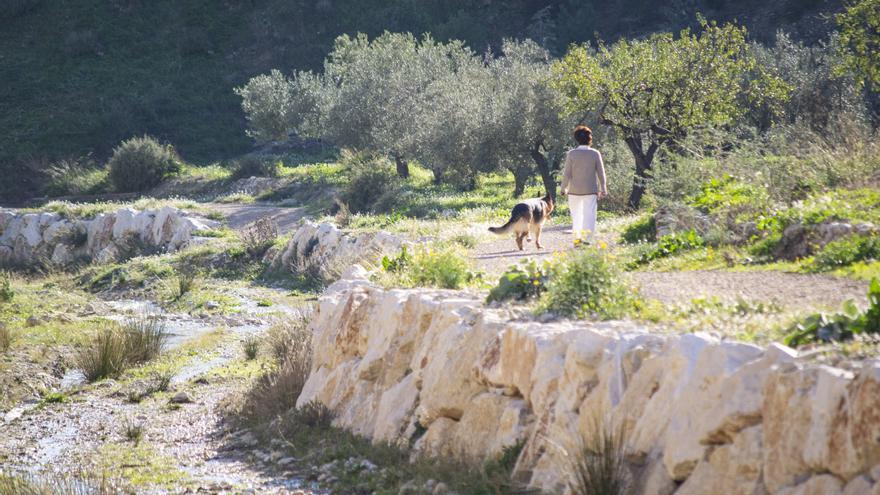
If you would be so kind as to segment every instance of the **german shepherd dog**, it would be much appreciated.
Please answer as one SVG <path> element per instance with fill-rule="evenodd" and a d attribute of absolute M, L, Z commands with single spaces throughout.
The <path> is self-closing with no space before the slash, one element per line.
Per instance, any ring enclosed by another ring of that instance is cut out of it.
<path fill-rule="evenodd" d="M 534 234 L 536 247 L 541 250 L 540 235 L 545 220 L 550 216 L 554 209 L 553 198 L 548 194 L 541 198 L 534 198 L 523 201 L 515 205 L 512 210 L 510 220 L 505 224 L 499 227 L 489 227 L 489 231 L 498 234 L 504 234 L 513 229 L 516 236 L 516 243 L 519 250 L 523 250 L 523 240 L 527 238 L 530 233 Z"/>

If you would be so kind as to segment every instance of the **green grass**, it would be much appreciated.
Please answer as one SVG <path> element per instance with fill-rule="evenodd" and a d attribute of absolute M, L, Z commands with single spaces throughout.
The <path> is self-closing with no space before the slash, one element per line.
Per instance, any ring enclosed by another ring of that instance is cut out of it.
<path fill-rule="evenodd" d="M 141 488 L 148 487 L 158 488 L 167 490 L 172 489 L 176 490 L 190 481 L 189 477 L 177 468 L 177 462 L 172 458 L 162 453 L 147 442 L 141 441 L 137 445 L 112 443 L 103 445 L 97 452 L 97 460 L 103 472 L 112 472 L 132 486 Z"/>

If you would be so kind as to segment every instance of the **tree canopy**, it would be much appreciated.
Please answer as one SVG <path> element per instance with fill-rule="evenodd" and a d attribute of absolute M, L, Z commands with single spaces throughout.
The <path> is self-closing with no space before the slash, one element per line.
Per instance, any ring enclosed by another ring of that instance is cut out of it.
<path fill-rule="evenodd" d="M 866 81 L 875 86 L 880 86 L 880 0 L 861 0 L 849 6 L 844 13 L 838 15 L 837 19 L 840 29 L 840 38 L 844 59 L 843 67 L 852 71 L 859 77 L 861 81 Z"/>
<path fill-rule="evenodd" d="M 628 204 L 637 209 L 643 196 L 655 154 L 663 144 L 684 137 L 695 127 L 728 125 L 746 110 L 748 104 L 771 98 L 784 98 L 787 88 L 778 78 L 765 73 L 752 78 L 756 66 L 754 57 L 747 48 L 745 28 L 730 24 L 719 26 L 714 23 L 703 22 L 701 31 L 695 33 L 685 29 L 677 37 L 670 33 L 655 34 L 643 40 L 622 40 L 609 46 L 601 42 L 595 50 L 588 45 L 573 46 L 565 57 L 554 65 L 554 85 L 564 96 L 567 111 L 574 114 L 596 113 L 601 123 L 616 128 L 635 158 L 635 178 Z"/>

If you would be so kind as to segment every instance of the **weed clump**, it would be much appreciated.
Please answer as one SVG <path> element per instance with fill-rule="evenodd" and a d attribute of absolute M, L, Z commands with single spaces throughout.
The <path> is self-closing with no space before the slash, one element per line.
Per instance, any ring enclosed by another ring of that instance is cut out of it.
<path fill-rule="evenodd" d="M 283 162 L 263 157 L 249 156 L 237 161 L 231 176 L 232 180 L 244 179 L 252 177 L 267 177 L 274 178 L 279 176 Z"/>
<path fill-rule="evenodd" d="M 545 262 L 540 266 L 533 260 L 518 266 L 511 267 L 501 277 L 498 284 L 490 290 L 486 302 L 513 300 L 524 300 L 538 298 L 546 289 L 549 278 L 550 264 Z"/>
<path fill-rule="evenodd" d="M 851 340 L 857 335 L 880 334 L 880 279 L 874 278 L 870 284 L 868 294 L 869 307 L 862 312 L 851 300 L 844 304 L 843 311 L 835 314 L 815 313 L 790 327 L 784 340 L 785 344 L 794 347 L 813 343 L 832 342 Z"/>
<path fill-rule="evenodd" d="M 163 323 L 156 319 L 148 316 L 130 319 L 123 328 L 110 327 L 102 329 L 94 338 L 91 344 L 79 350 L 75 358 L 76 366 L 82 370 L 89 382 L 104 378 L 117 376 L 130 366 L 144 363 L 156 357 L 162 350 L 168 338 L 168 334 Z"/>
<path fill-rule="evenodd" d="M 434 287 L 446 289 L 458 289 L 469 283 L 479 280 L 482 275 L 471 271 L 464 252 L 455 245 L 437 250 L 426 248 L 416 250 L 411 254 L 405 247 L 397 257 L 383 257 L 382 264 L 384 272 L 389 275 L 387 284 L 411 287 Z"/>
<path fill-rule="evenodd" d="M 109 178 L 118 192 L 140 192 L 155 186 L 168 177 L 175 175 L 180 171 L 180 161 L 174 148 L 168 144 L 162 144 L 152 137 L 144 136 L 132 138 L 122 142 L 114 151 L 108 163 L 109 171 Z"/>
<path fill-rule="evenodd" d="M 4 271 L 0 271 L 0 303 L 7 303 L 12 301 L 15 295 L 15 291 L 12 287 L 10 275 Z"/>
<path fill-rule="evenodd" d="M 99 476 L 87 473 L 76 477 L 54 473 L 26 474 L 19 474 L 0 471 L 0 495 L 120 495 L 131 492 L 119 483 L 108 479 L 105 475 Z"/>
<path fill-rule="evenodd" d="M 270 218 L 261 218 L 246 228 L 242 230 L 239 236 L 244 246 L 246 253 L 253 259 L 261 258 L 273 244 L 278 236 L 278 228 L 276 223 Z"/>
<path fill-rule="evenodd" d="M 588 438 L 581 439 L 579 444 L 574 452 L 566 452 L 570 473 L 569 485 L 572 493 L 579 495 L 621 495 L 627 492 L 629 485 L 629 477 L 626 465 L 625 454 L 625 436 L 622 428 L 614 428 L 609 420 L 597 417 L 593 419 Z"/>
<path fill-rule="evenodd" d="M 250 360 L 256 359 L 259 349 L 260 341 L 256 336 L 252 335 L 247 335 L 244 339 L 242 343 L 242 347 L 246 358 Z"/>

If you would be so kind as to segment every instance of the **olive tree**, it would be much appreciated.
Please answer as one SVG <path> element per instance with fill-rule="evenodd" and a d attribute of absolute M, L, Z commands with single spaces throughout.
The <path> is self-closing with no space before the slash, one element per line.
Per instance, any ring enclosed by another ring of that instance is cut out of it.
<path fill-rule="evenodd" d="M 269 74 L 259 75 L 249 80 L 247 84 L 234 90 L 242 99 L 242 108 L 248 122 L 247 134 L 259 142 L 263 142 L 286 139 L 291 132 L 305 136 L 318 134 L 319 122 L 327 96 L 322 77 L 309 72 L 295 72 L 289 78 L 277 70 L 272 70 Z"/>
<path fill-rule="evenodd" d="M 745 29 L 729 24 L 724 26 L 703 22 L 701 31 L 696 33 L 684 29 L 677 38 L 670 33 L 655 34 L 644 40 L 622 40 L 610 46 L 600 43 L 596 51 L 585 45 L 572 47 L 563 59 L 554 65 L 554 84 L 564 96 L 567 111 L 576 114 L 593 111 L 599 116 L 600 122 L 616 129 L 633 155 L 635 162 L 635 177 L 628 204 L 632 208 L 638 208 L 650 177 L 653 160 L 660 146 L 685 136 L 696 127 L 727 125 L 744 112 L 746 101 L 755 101 L 767 97 L 763 92 L 783 90 L 784 84 L 758 84 L 754 78 L 748 78 L 755 67 L 755 59 L 748 48 Z"/>
<path fill-rule="evenodd" d="M 474 55 L 459 42 L 439 43 L 427 36 L 419 40 L 410 34 L 386 33 L 370 41 L 366 35 L 360 34 L 355 37 L 344 36 L 338 37 L 325 63 L 324 76 L 333 96 L 324 113 L 322 124 L 323 134 L 337 145 L 387 154 L 396 160 L 398 175 L 408 177 L 407 157 L 418 153 L 420 145 L 417 139 L 420 130 L 426 123 L 420 119 L 429 96 L 428 87 L 434 82 L 456 72 L 459 66 Z"/>
<path fill-rule="evenodd" d="M 837 16 L 837 20 L 840 30 L 841 51 L 844 59 L 842 66 L 858 75 L 860 81 L 867 82 L 876 87 L 880 87 L 880 0 L 859 0 L 847 7 L 845 11 Z"/>
<path fill-rule="evenodd" d="M 488 62 L 491 84 L 490 115 L 492 119 L 493 139 L 499 146 L 495 155 L 500 165 L 510 170 L 515 178 L 515 196 L 522 195 L 526 180 L 537 170 L 546 192 L 555 198 L 556 192 L 555 176 L 564 153 L 570 131 L 576 120 L 570 116 L 565 116 L 556 91 L 548 84 L 550 72 L 551 56 L 546 50 L 530 40 L 520 42 L 507 40 L 502 43 L 502 55 Z"/>

